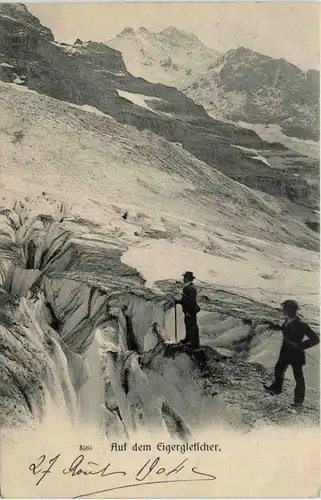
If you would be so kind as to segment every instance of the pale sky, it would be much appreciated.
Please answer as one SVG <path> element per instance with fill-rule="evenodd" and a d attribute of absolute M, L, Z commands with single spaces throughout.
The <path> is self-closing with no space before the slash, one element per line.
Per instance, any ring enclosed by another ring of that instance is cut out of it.
<path fill-rule="evenodd" d="M 320 65 L 319 56 L 320 35 L 319 31 L 320 19 L 320 4 L 316 2 L 274 2 L 208 3 L 195 2 L 189 3 L 111 3 L 107 2 L 97 3 L 81 2 L 69 3 L 51 2 L 26 4 L 31 13 L 38 17 L 41 22 L 52 30 L 56 40 L 60 42 L 73 43 L 78 38 L 84 41 L 88 40 L 105 42 L 116 35 L 126 27 L 138 28 L 142 26 L 152 31 L 159 31 L 169 26 L 173 26 L 194 33 L 207 45 L 221 52 L 226 51 L 241 45 L 276 58 L 283 58 L 306 70 L 312 68 L 318 69 Z"/>

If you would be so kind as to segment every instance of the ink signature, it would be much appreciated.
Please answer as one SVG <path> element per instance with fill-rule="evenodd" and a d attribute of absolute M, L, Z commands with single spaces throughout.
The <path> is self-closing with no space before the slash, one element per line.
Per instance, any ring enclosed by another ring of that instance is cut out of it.
<path fill-rule="evenodd" d="M 95 476 L 103 478 L 114 476 L 127 477 L 129 481 L 125 484 L 110 485 L 103 489 L 80 494 L 72 498 L 84 498 L 103 493 L 147 485 L 187 482 L 213 481 L 217 478 L 212 474 L 203 472 L 196 466 L 189 466 L 189 458 L 186 458 L 173 468 L 166 467 L 163 460 L 159 457 L 153 458 L 149 458 L 142 467 L 138 468 L 137 472 L 129 473 L 124 470 L 114 470 L 110 461 L 104 467 L 93 461 L 86 461 L 85 456 L 81 454 L 75 458 L 69 466 L 59 469 L 60 473 L 71 477 L 86 476 Z M 49 459 L 44 455 L 40 456 L 36 462 L 29 464 L 29 469 L 33 475 L 39 477 L 36 487 L 44 480 L 47 475 L 52 473 L 58 466 L 62 460 L 61 453 L 54 457 Z M 188 477 L 183 477 L 188 473 Z"/>

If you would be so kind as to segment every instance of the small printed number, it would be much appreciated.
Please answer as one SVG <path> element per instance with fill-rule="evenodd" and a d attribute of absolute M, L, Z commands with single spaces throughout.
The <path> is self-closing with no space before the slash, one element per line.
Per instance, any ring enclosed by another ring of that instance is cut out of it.
<path fill-rule="evenodd" d="M 92 446 L 90 445 L 80 445 L 79 448 L 80 451 L 90 451 L 92 450 Z"/>

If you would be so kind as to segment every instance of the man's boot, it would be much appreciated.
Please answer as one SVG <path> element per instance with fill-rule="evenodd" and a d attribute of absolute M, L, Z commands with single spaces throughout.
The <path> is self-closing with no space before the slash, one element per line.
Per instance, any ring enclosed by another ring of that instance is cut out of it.
<path fill-rule="evenodd" d="M 282 392 L 279 390 L 278 391 L 274 384 L 272 384 L 269 386 L 265 384 L 264 385 L 264 389 L 272 395 L 278 395 Z"/>
<path fill-rule="evenodd" d="M 303 407 L 303 403 L 301 402 L 295 402 L 291 404 L 291 407 L 294 408 L 299 409 Z"/>

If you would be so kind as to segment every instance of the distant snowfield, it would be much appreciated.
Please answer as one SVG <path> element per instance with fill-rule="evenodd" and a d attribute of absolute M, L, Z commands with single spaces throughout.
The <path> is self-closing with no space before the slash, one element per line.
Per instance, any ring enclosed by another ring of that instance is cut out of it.
<path fill-rule="evenodd" d="M 231 144 L 231 146 L 250 153 L 254 153 L 254 156 L 250 156 L 250 158 L 256 160 L 260 161 L 268 166 L 270 166 L 270 165 L 266 158 L 258 154 L 258 151 L 255 149 L 247 148 L 242 146 L 236 145 Z"/>
<path fill-rule="evenodd" d="M 241 121 L 235 122 L 228 121 L 229 123 L 233 123 L 239 126 L 247 129 L 252 130 L 258 134 L 262 139 L 268 142 L 279 142 L 296 152 L 310 156 L 314 158 L 320 158 L 320 143 L 316 141 L 299 139 L 300 138 L 290 137 L 284 134 L 283 133 L 280 126 L 275 124 L 264 125 L 260 124 L 253 124 Z"/>
<path fill-rule="evenodd" d="M 163 99 L 151 96 L 147 96 L 142 94 L 137 94 L 124 91 L 116 89 L 120 97 L 122 97 L 126 99 L 134 104 L 144 108 L 156 114 L 160 114 L 170 116 L 172 114 L 154 110 L 145 101 L 154 100 L 164 102 Z M 112 117 L 104 113 L 97 108 L 93 106 L 89 105 L 79 105 L 65 101 L 60 100 L 60 102 L 66 102 L 67 105 L 73 107 L 80 109 L 84 111 L 107 117 L 111 119 L 115 119 Z M 26 85 L 22 85 L 17 82 L 9 84 L 10 85 L 17 90 L 23 92 L 30 92 L 35 94 L 42 95 L 36 91 L 31 89 Z"/>
<path fill-rule="evenodd" d="M 152 109 L 147 103 L 146 101 L 153 100 L 153 101 L 166 102 L 162 99 L 157 97 L 140 94 L 131 93 L 129 92 L 116 89 L 120 97 L 122 97 L 126 99 L 134 104 L 144 108 L 155 114 L 167 116 L 172 117 L 171 113 L 167 113 L 162 111 Z M 101 111 L 95 107 L 90 105 L 79 105 L 65 101 L 59 100 L 59 102 L 65 102 L 69 106 L 77 108 L 87 112 L 93 113 L 102 116 L 106 117 L 110 119 L 115 120 L 114 118 L 107 114 Z M 15 89 L 21 92 L 30 92 L 35 94 L 42 95 L 36 91 L 31 89 L 26 85 L 20 85 L 24 82 L 20 79 L 16 79 L 14 83 L 8 84 Z"/>
<path fill-rule="evenodd" d="M 94 113 L 101 116 L 107 116 L 106 114 L 102 112 L 98 109 L 95 107 L 88 105 L 81 105 L 83 106 L 78 106 L 79 108 L 89 112 Z"/>
<path fill-rule="evenodd" d="M 77 105 L 72 103 L 66 102 L 66 104 L 79 109 L 83 111 L 91 113 L 108 118 L 108 119 L 116 121 L 115 120 L 115 118 L 105 113 L 104 113 L 97 108 L 93 106 L 87 105 Z"/>
<path fill-rule="evenodd" d="M 146 101 L 150 100 L 162 102 L 166 102 L 162 99 L 157 97 L 142 95 L 144 94 L 137 94 L 117 89 L 116 89 L 120 97 L 122 97 L 126 99 L 134 104 L 144 108 L 156 114 L 160 114 L 170 116 L 172 114 L 159 111 L 157 111 L 151 108 L 146 102 Z"/>

